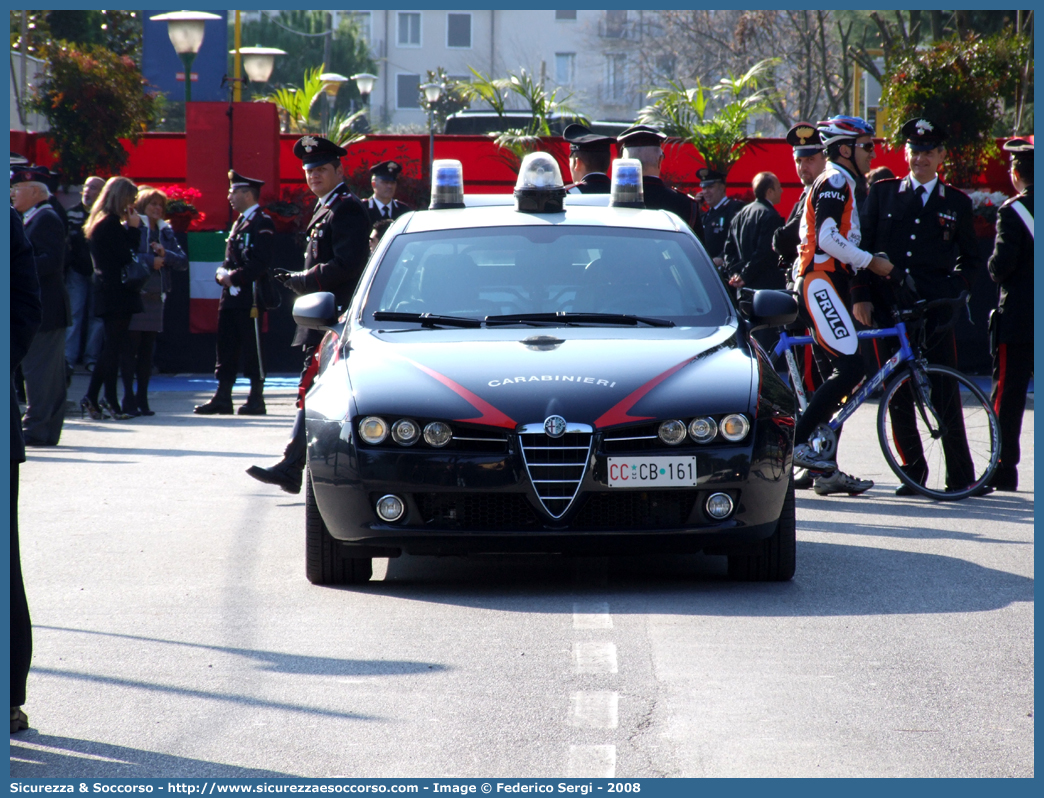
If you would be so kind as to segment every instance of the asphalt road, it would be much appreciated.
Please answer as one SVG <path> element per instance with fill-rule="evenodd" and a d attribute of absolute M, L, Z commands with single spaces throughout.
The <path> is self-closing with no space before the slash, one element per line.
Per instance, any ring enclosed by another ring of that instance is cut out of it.
<path fill-rule="evenodd" d="M 798 495 L 798 574 L 790 584 L 731 584 L 722 557 L 573 558 L 552 555 L 375 560 L 374 581 L 360 589 L 314 588 L 304 578 L 303 500 L 252 481 L 243 471 L 280 453 L 293 415 L 291 390 L 269 395 L 267 418 L 194 417 L 190 409 L 204 394 L 158 393 L 153 419 L 121 422 L 68 419 L 59 448 L 32 450 L 21 472 L 21 536 L 35 647 L 27 709 L 33 729 L 11 738 L 12 777 L 475 776 L 1033 776 L 1033 411 L 1027 412 L 1021 490 L 948 504 L 891 495 L 896 484 L 877 448 L 872 408 L 862 408 L 846 426 L 840 465 L 879 484 L 858 498 Z M 83 394 L 79 375 L 70 396 Z"/>

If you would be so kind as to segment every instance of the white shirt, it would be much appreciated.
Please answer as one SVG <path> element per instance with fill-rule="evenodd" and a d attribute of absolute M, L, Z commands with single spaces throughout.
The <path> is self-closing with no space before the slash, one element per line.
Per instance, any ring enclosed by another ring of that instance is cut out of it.
<path fill-rule="evenodd" d="M 343 181 L 327 194 L 318 199 L 318 207 L 325 207 L 327 204 L 327 200 L 343 185 Z"/>
<path fill-rule="evenodd" d="M 910 178 L 912 187 L 915 193 L 916 193 L 918 186 L 923 186 L 925 188 L 925 192 L 921 197 L 922 205 L 926 204 L 926 203 L 938 181 L 938 176 L 933 177 L 929 182 L 923 184 L 918 182 L 911 173 Z"/>

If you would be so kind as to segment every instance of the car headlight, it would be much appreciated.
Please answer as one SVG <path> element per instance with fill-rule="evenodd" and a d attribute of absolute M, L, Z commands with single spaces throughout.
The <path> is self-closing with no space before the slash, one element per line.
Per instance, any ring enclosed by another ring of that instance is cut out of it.
<path fill-rule="evenodd" d="M 448 424 L 436 421 L 428 424 L 424 427 L 423 436 L 426 442 L 433 447 L 440 448 L 446 446 L 452 439 L 452 430 Z"/>
<path fill-rule="evenodd" d="M 383 418 L 373 416 L 369 416 L 362 419 L 359 425 L 359 431 L 360 435 L 364 441 L 372 445 L 381 444 L 388 436 L 388 427 Z"/>
<path fill-rule="evenodd" d="M 706 443 L 714 439 L 717 434 L 718 428 L 717 424 L 713 418 L 707 417 L 693 419 L 688 426 L 688 433 L 697 443 Z"/>
<path fill-rule="evenodd" d="M 743 439 L 749 431 L 750 427 L 750 423 L 744 415 L 740 414 L 731 414 L 723 417 L 720 428 L 722 435 L 727 440 L 733 442 L 737 442 Z"/>
<path fill-rule="evenodd" d="M 663 421 L 659 427 L 658 434 L 659 438 L 665 443 L 669 445 L 677 445 L 683 442 L 686 436 L 686 426 L 682 421 L 676 420 Z"/>
<path fill-rule="evenodd" d="M 411 446 L 419 440 L 421 432 L 419 425 L 414 421 L 410 419 L 400 419 L 393 424 L 391 434 L 394 441 L 399 444 L 405 446 Z"/>

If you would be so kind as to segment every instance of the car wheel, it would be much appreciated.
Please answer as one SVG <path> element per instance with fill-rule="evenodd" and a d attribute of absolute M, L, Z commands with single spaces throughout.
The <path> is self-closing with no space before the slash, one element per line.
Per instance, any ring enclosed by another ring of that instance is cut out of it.
<path fill-rule="evenodd" d="M 310 473 L 305 473 L 305 494 L 306 516 L 305 528 L 306 546 L 306 576 L 313 585 L 343 585 L 363 583 L 369 581 L 372 575 L 372 559 L 347 557 L 342 555 L 343 545 L 331 536 L 323 520 L 315 500 Z"/>
<path fill-rule="evenodd" d="M 731 579 L 743 581 L 788 581 L 794 576 L 796 562 L 796 515 L 794 486 L 792 479 L 786 495 L 776 529 L 773 535 L 757 544 L 759 550 L 753 554 L 728 555 L 728 573 Z"/>

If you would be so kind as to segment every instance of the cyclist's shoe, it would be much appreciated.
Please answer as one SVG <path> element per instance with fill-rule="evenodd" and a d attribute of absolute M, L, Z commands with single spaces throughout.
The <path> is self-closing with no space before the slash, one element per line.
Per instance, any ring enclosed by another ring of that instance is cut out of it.
<path fill-rule="evenodd" d="M 832 474 L 825 476 L 819 476 L 815 478 L 813 489 L 817 495 L 828 495 L 838 493 L 847 493 L 851 495 L 856 495 L 866 491 L 874 486 L 874 481 L 859 479 L 845 473 L 837 468 Z"/>
<path fill-rule="evenodd" d="M 794 470 L 793 485 L 795 489 L 809 489 L 813 487 L 814 481 L 814 476 L 806 469 L 800 468 Z"/>
<path fill-rule="evenodd" d="M 827 459 L 818 454 L 808 443 L 795 445 L 793 456 L 793 463 L 796 468 L 803 468 L 819 472 L 831 472 L 837 469 L 836 463 L 833 460 Z"/>

